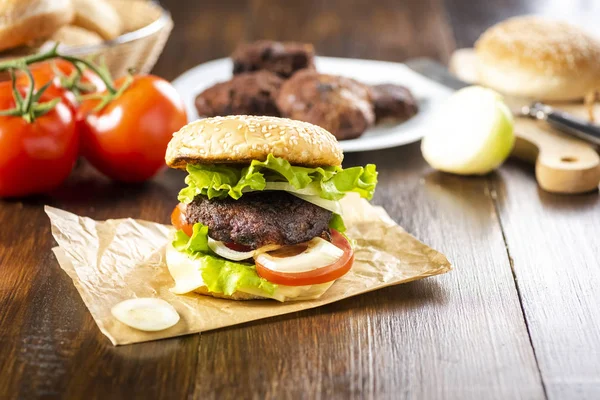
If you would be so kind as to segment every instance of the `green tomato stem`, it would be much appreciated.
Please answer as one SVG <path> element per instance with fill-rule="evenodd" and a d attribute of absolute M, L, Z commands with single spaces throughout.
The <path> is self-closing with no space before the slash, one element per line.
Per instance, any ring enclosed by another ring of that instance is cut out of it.
<path fill-rule="evenodd" d="M 99 68 L 88 60 L 72 56 L 63 55 L 58 52 L 58 42 L 53 48 L 46 52 L 32 55 L 13 60 L 9 60 L 4 62 L 0 62 L 0 72 L 16 68 L 21 69 L 22 65 L 27 66 L 36 63 L 53 59 L 59 58 L 69 62 L 76 66 L 77 62 L 83 64 L 102 79 L 109 93 L 114 94 L 118 91 L 114 86 L 112 79 L 106 68 Z"/>
<path fill-rule="evenodd" d="M 33 76 L 30 70 L 25 66 L 18 68 L 23 71 L 24 71 L 27 76 L 29 80 L 29 85 L 23 105 L 24 117 L 28 122 L 32 122 L 33 119 L 32 108 L 35 85 Z"/>
<path fill-rule="evenodd" d="M 62 55 L 58 55 L 58 58 L 60 58 L 70 62 L 77 68 L 77 63 L 80 63 L 84 65 L 98 76 L 99 76 L 106 86 L 108 92 L 113 95 L 117 93 L 117 89 L 114 87 L 112 79 L 109 74 L 107 69 L 103 68 L 99 68 L 92 63 L 88 60 L 82 59 L 75 57 Z"/>
<path fill-rule="evenodd" d="M 74 92 L 78 95 L 80 89 L 84 87 L 79 81 L 83 73 L 83 66 L 89 69 L 99 77 L 106 86 L 107 94 L 93 94 L 100 102 L 93 112 L 99 112 L 111 102 L 123 94 L 133 82 L 134 78 L 131 73 L 129 74 L 121 87 L 116 87 L 108 69 L 104 63 L 99 67 L 89 60 L 67 55 L 59 54 L 58 49 L 59 42 L 53 48 L 44 53 L 36 54 L 9 61 L 0 62 L 0 72 L 7 71 L 11 74 L 13 95 L 17 106 L 10 110 L 0 110 L 0 115 L 9 116 L 20 116 L 30 123 L 37 117 L 50 111 L 61 99 L 57 99 L 44 103 L 38 103 L 43 92 L 50 86 L 51 82 L 49 82 L 36 92 L 34 78 L 28 66 L 32 64 L 57 58 L 62 59 L 72 64 L 76 70 L 71 76 L 61 76 L 61 85 Z M 15 68 L 22 71 L 28 76 L 29 86 L 25 98 L 22 97 L 16 86 Z"/>
<path fill-rule="evenodd" d="M 14 69 L 10 68 L 9 73 L 11 78 L 12 86 L 12 92 L 16 103 L 16 107 L 20 110 L 21 110 L 23 105 L 23 101 L 22 97 L 17 88 L 16 83 L 16 79 L 14 71 Z"/>
<path fill-rule="evenodd" d="M 100 111 L 110 103 L 114 99 L 120 97 L 129 87 L 133 82 L 133 75 L 127 75 L 126 79 L 121 87 L 114 93 L 110 95 L 103 97 L 101 101 L 98 105 L 94 110 L 95 113 Z"/>

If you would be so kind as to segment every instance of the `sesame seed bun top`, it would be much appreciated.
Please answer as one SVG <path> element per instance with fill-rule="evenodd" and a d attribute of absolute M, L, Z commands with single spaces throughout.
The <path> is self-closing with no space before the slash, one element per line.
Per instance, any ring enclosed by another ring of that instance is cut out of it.
<path fill-rule="evenodd" d="M 506 20 L 488 29 L 475 44 L 478 63 L 479 82 L 501 92 L 518 96 L 531 97 L 541 100 L 572 100 L 582 98 L 587 92 L 600 86 L 600 42 L 582 30 L 566 23 L 535 16 L 521 16 Z"/>
<path fill-rule="evenodd" d="M 275 117 L 253 116 L 228 116 L 203 119 L 190 123 L 174 134 L 168 146 L 165 159 L 167 164 L 173 168 L 185 169 L 187 164 L 239 163 L 247 164 L 254 160 L 265 161 L 269 153 L 285 159 L 293 165 L 312 167 L 323 166 L 340 166 L 343 158 L 342 150 L 334 136 L 324 129 L 310 123 Z"/>

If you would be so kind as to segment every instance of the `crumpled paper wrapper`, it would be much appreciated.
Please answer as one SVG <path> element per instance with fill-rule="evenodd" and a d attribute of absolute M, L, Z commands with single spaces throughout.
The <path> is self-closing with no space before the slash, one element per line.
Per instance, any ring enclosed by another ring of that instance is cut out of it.
<path fill-rule="evenodd" d="M 146 221 L 127 219 L 109 220 L 100 222 L 51 207 L 44 208 L 51 221 L 52 233 L 58 244 L 53 250 L 61 267 L 71 278 L 98 326 L 114 345 L 124 345 L 206 331 L 312 308 L 385 287 L 447 272 L 452 268 L 445 256 L 422 243 L 407 233 L 390 218 L 383 208 L 374 206 L 356 196 L 346 196 L 342 201 L 344 219 L 348 229 L 346 234 L 355 241 L 355 261 L 350 272 L 336 281 L 320 299 L 281 303 L 271 300 L 234 301 L 195 294 L 175 295 L 168 290 L 175 285 L 165 263 L 165 248 L 173 227 Z M 118 302 L 137 297 L 158 297 L 172 304 L 182 318 L 174 327 L 158 332 L 144 332 L 126 326 L 113 317 L 110 310 Z"/>

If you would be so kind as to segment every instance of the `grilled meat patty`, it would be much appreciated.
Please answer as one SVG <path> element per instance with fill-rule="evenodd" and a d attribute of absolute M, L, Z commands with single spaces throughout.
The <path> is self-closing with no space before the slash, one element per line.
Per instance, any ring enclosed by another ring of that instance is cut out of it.
<path fill-rule="evenodd" d="M 315 69 L 314 60 L 314 49 L 312 45 L 308 44 L 292 42 L 278 42 L 267 40 L 262 40 L 251 43 L 241 45 L 230 55 L 234 65 L 233 70 L 234 75 L 250 71 L 265 70 L 278 74 L 281 78 L 288 78 L 293 75 L 296 71 L 304 69 Z"/>
<path fill-rule="evenodd" d="M 371 87 L 371 93 L 377 122 L 381 122 L 382 120 L 389 119 L 400 121 L 406 120 L 418 113 L 418 106 L 417 101 L 408 88 L 394 84 L 380 84 Z"/>
<path fill-rule="evenodd" d="M 269 244 L 290 245 L 304 242 L 328 232 L 328 227 L 332 212 L 300 199 L 286 192 L 280 191 L 268 191 L 244 194 L 238 201 L 230 198 L 210 200 L 203 196 L 198 196 L 186 208 L 186 214 L 187 222 L 193 224 L 199 222 L 209 227 L 209 236 L 213 239 L 228 243 L 232 242 L 255 249 Z"/>
<path fill-rule="evenodd" d="M 375 117 L 370 96 L 371 92 L 368 86 L 350 78 L 332 75 L 323 74 L 310 70 L 304 70 L 298 72 L 282 84 L 276 99 L 276 103 L 282 115 L 292 119 L 309 122 L 322 127 L 329 131 L 339 140 L 353 139 L 362 135 L 366 129 L 373 125 Z"/>
<path fill-rule="evenodd" d="M 275 98 L 283 82 L 282 78 L 268 71 L 261 70 L 256 72 L 250 72 L 237 75 L 228 81 L 218 83 L 202 92 L 196 97 L 195 104 L 199 115 L 210 117 L 228 115 L 263 115 L 280 116 L 275 103 Z"/>

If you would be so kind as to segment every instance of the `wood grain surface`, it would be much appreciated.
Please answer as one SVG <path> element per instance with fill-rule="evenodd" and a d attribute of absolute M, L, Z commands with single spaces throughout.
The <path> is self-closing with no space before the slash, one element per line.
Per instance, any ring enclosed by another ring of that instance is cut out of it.
<path fill-rule="evenodd" d="M 433 172 L 422 159 L 418 144 L 393 149 L 346 155 L 345 166 L 376 162 L 381 180 L 373 203 L 383 206 L 398 223 L 421 240 L 446 254 L 456 269 L 449 274 L 378 291 L 316 309 L 198 335 L 116 348 L 99 332 L 67 275 L 61 271 L 50 250 L 54 244 L 42 206 L 47 204 L 98 219 L 130 217 L 166 222 L 184 178 L 180 171 L 166 171 L 144 185 L 118 185 L 105 180 L 84 164 L 79 165 L 66 186 L 51 195 L 26 201 L 0 201 L 0 399 L 69 398 L 155 398 L 260 399 L 267 398 L 512 399 L 592 399 L 600 397 L 600 268 L 600 242 L 597 238 L 600 210 L 598 193 L 575 197 L 552 196 L 537 189 L 531 166 L 511 161 L 489 177 L 461 178 Z M 561 9 L 555 1 L 495 0 L 484 4 L 466 0 L 383 1 L 361 0 L 221 0 L 193 1 L 162 1 L 172 12 L 176 27 L 154 72 L 170 79 L 200 63 L 229 54 L 238 42 L 264 38 L 312 41 L 322 55 L 368 58 L 397 61 L 424 55 L 445 62 L 455 46 L 470 46 L 484 28 L 504 17 L 526 12 L 564 13 L 588 22 L 591 4 L 565 1 Z"/>
<path fill-rule="evenodd" d="M 501 171 L 499 178 L 494 184 L 498 194 L 498 202 L 503 228 L 531 337 L 546 389 L 550 398 L 561 399 L 600 399 L 600 281 L 600 247 L 597 235 L 600 224 L 600 204 L 597 193 L 575 196 L 555 196 L 541 190 L 530 184 L 532 173 L 523 170 L 519 164 L 513 162 Z M 525 223 L 532 220 L 537 223 Z"/>

